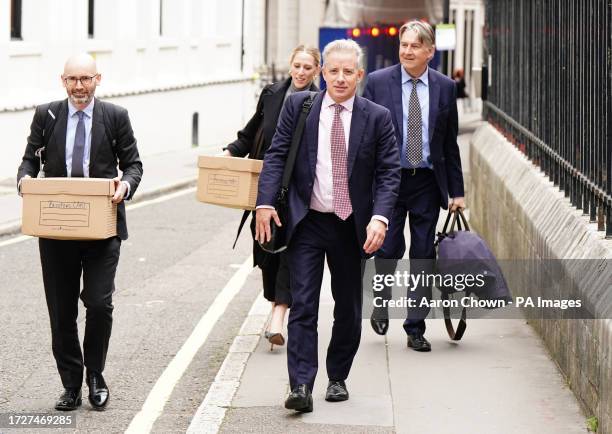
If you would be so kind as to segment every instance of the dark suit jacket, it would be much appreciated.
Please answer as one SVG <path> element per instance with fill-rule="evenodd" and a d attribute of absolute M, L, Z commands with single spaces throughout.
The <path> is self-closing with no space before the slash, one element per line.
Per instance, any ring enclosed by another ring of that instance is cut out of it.
<path fill-rule="evenodd" d="M 358 240 L 363 244 L 366 239 L 366 228 L 373 214 L 390 218 L 399 192 L 400 176 L 399 157 L 392 124 L 391 115 L 388 110 L 356 95 L 352 115 L 347 157 L 349 193 L 352 205 Z M 305 126 L 304 134 L 300 143 L 295 166 L 289 187 L 289 213 L 287 225 L 287 234 L 289 241 L 295 228 L 308 212 L 314 184 L 318 146 L 319 120 L 324 92 L 320 92 L 315 98 Z M 265 156 L 263 169 L 259 179 L 257 205 L 275 205 L 287 156 L 289 151 L 292 135 L 297 123 L 303 102 L 310 92 L 300 92 L 290 96 L 284 105 L 272 143 Z"/>
<path fill-rule="evenodd" d="M 264 138 L 263 145 L 263 153 L 269 148 L 276 129 L 278 119 L 284 100 L 285 95 L 291 83 L 291 77 L 286 80 L 265 86 L 262 91 L 254 115 L 248 122 L 244 128 L 237 133 L 238 138 L 227 146 L 233 156 L 243 157 L 249 154 L 252 145 L 259 127 L 262 126 Z M 314 91 L 318 91 L 318 88 L 313 82 L 308 90 Z M 252 158 L 263 159 L 263 155 L 249 157 Z"/>
<path fill-rule="evenodd" d="M 125 199 L 130 199 L 136 191 L 140 182 L 143 171 L 136 143 L 127 110 L 119 106 L 95 98 L 91 135 L 91 148 L 89 168 L 89 176 L 93 178 L 113 178 L 118 175 L 117 162 L 122 172 L 122 179 L 130 184 L 130 195 Z M 46 150 L 45 177 L 66 177 L 66 138 L 68 107 L 68 100 L 59 102 L 59 110 L 56 114 L 55 124 L 52 135 L 48 139 Z M 42 133 L 47 117 L 47 104 L 36 107 L 25 152 L 17 174 L 17 183 L 25 174 L 35 178 L 39 171 L 39 159 L 35 154 L 36 150 L 43 146 Z M 118 205 L 117 216 L 117 232 L 120 238 L 124 240 L 128 238 L 124 201 Z M 107 137 L 107 130 L 113 137 Z M 116 141 L 114 146 L 110 140 Z M 105 128 L 105 119 L 108 124 Z"/>
<path fill-rule="evenodd" d="M 429 67 L 429 143 L 434 172 L 441 195 L 441 205 L 445 210 L 448 205 L 448 197 L 460 197 L 464 196 L 463 178 L 459 150 L 457 142 L 458 126 L 458 117 L 456 103 L 456 86 L 454 81 Z M 402 115 L 401 63 L 396 65 L 372 72 L 368 76 L 363 96 L 368 99 L 389 109 L 393 115 L 393 121 L 397 143 L 400 153 L 404 142 L 402 123 Z"/>

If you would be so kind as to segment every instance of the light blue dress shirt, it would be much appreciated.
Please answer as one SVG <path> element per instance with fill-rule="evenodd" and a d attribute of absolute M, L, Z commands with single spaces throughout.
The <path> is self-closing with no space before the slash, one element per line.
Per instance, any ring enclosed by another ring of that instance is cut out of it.
<path fill-rule="evenodd" d="M 433 169 L 433 165 L 430 158 L 429 133 L 429 96 L 428 67 L 420 77 L 417 87 L 417 93 L 421 109 L 422 121 L 422 132 L 423 160 L 420 165 L 416 166 L 418 168 L 428 168 Z M 410 95 L 413 87 L 412 78 L 402 66 L 401 68 L 402 92 L 402 141 L 403 139 L 400 161 L 402 168 L 416 168 L 407 161 L 406 154 L 406 143 Z"/>
<path fill-rule="evenodd" d="M 66 135 L 66 162 L 67 176 L 71 177 L 72 161 L 74 144 L 77 125 L 79 119 L 77 114 L 78 108 L 77 110 L 68 99 L 68 106 L 69 110 L 68 115 Z M 84 177 L 89 177 L 89 166 L 91 150 L 91 136 L 92 120 L 94 104 L 94 100 L 93 98 L 89 105 L 83 110 L 84 114 L 83 118 L 85 126 L 85 130 L 86 136 L 83 161 L 83 171 Z"/>

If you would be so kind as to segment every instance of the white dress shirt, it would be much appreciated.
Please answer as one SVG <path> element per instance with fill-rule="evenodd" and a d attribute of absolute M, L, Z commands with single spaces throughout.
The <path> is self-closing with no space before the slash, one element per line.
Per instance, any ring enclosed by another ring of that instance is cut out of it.
<path fill-rule="evenodd" d="M 331 130 L 335 112 L 335 102 L 326 91 L 323 99 L 319 119 L 318 148 L 313 192 L 311 197 L 310 208 L 316 211 L 328 213 L 334 213 L 333 200 L 333 181 L 331 147 Z M 345 145 L 348 153 L 348 145 L 353 107 L 355 96 L 340 104 L 345 108 L 339 113 L 344 131 Z"/>
<path fill-rule="evenodd" d="M 335 112 L 334 104 L 337 104 L 326 91 L 322 103 L 319 118 L 319 126 L 317 156 L 315 172 L 315 176 L 310 204 L 310 209 L 321 212 L 328 213 L 334 213 L 333 200 L 333 178 L 331 152 L 331 130 Z M 347 159 L 348 157 L 348 152 L 351 122 L 355 95 L 340 104 L 345 108 L 340 113 L 340 117 L 345 135 L 345 145 L 347 149 Z M 379 215 L 375 215 L 371 218 L 381 221 L 388 226 L 388 218 Z M 256 209 L 265 208 L 274 209 L 269 205 L 260 205 Z"/>

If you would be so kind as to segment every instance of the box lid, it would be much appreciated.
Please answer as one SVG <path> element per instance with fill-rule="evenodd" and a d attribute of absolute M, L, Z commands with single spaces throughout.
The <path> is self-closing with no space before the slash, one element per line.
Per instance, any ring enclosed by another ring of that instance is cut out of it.
<path fill-rule="evenodd" d="M 198 167 L 202 168 L 231 170 L 255 173 L 260 173 L 263 166 L 263 161 L 259 160 L 236 157 L 216 156 L 199 156 L 198 163 Z"/>
<path fill-rule="evenodd" d="M 66 194 L 81 195 L 104 196 L 113 196 L 115 191 L 113 180 L 101 178 L 75 178 L 59 177 L 57 178 L 26 178 L 22 180 L 21 187 L 22 194 Z"/>

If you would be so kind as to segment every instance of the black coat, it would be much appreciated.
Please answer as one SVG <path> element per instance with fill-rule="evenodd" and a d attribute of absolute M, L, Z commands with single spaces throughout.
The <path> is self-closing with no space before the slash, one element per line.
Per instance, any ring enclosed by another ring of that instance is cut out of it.
<path fill-rule="evenodd" d="M 291 77 L 286 80 L 265 86 L 260 96 L 255 113 L 243 129 L 237 133 L 238 138 L 227 146 L 233 156 L 244 157 L 250 153 L 255 136 L 261 124 L 263 127 L 263 153 L 259 156 L 249 156 L 252 158 L 263 159 L 263 155 L 270 145 L 275 132 L 277 123 L 283 104 L 285 95 L 291 83 Z M 313 82 L 308 90 L 315 91 L 319 91 L 318 87 Z"/>
<path fill-rule="evenodd" d="M 238 138 L 226 147 L 231 152 L 232 156 L 241 157 L 249 156 L 250 158 L 263 159 L 265 152 L 270 146 L 275 133 L 278 120 L 284 101 L 285 95 L 291 83 L 291 77 L 285 80 L 265 86 L 260 95 L 255 113 L 243 129 L 237 133 Z M 260 248 L 258 243 L 254 240 L 253 247 L 253 253 L 254 265 L 264 268 L 268 266 L 274 261 L 270 254 L 264 251 Z M 261 125 L 263 128 L 263 152 L 256 156 L 249 155 L 252 149 L 256 134 Z M 255 235 L 255 219 L 253 214 L 250 227 L 253 239 Z M 309 88 L 313 91 L 318 91 L 318 88 L 313 82 Z"/>
<path fill-rule="evenodd" d="M 95 98 L 92 118 L 91 141 L 91 153 L 89 167 L 89 176 L 93 178 L 102 178 L 111 179 L 118 176 L 117 163 L 122 173 L 122 180 L 129 182 L 130 188 L 129 200 L 137 190 L 143 172 L 142 165 L 127 110 L 121 107 Z M 58 106 L 52 134 L 47 140 L 45 153 L 46 157 L 45 170 L 45 177 L 67 177 L 65 152 L 68 109 L 68 104 L 66 100 L 50 103 L 53 107 Z M 43 144 L 43 131 L 45 123 L 49 121 L 47 111 L 50 105 L 44 104 L 36 108 L 32 122 L 25 152 L 17 174 L 17 183 L 25 174 L 35 178 L 39 171 L 39 160 L 35 153 Z M 124 240 L 128 238 L 124 201 L 117 206 L 117 232 L 120 238 Z"/>

